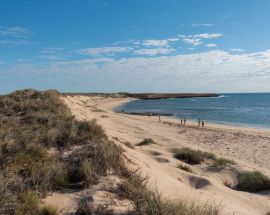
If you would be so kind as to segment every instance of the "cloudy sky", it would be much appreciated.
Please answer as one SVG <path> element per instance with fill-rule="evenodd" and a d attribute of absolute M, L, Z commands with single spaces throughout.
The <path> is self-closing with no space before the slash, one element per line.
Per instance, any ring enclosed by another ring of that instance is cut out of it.
<path fill-rule="evenodd" d="M 270 92 L 270 0 L 264 0 L 153 0 L 29 0 L 25 1 L 17 0 L 0 0 L 0 93 L 6 93 L 18 89 L 26 88 L 47 89 L 51 88 L 67 92 L 179 92 Z"/>

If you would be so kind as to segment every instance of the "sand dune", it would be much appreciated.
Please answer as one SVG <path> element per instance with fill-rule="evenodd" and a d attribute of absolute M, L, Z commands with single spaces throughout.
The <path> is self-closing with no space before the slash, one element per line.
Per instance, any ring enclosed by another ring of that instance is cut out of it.
<path fill-rule="evenodd" d="M 188 122 L 186 127 L 181 126 L 179 120 L 166 117 L 162 117 L 160 123 L 157 117 L 130 115 L 115 113 L 112 109 L 118 105 L 131 100 L 130 98 L 113 98 L 82 96 L 77 95 L 63 97 L 63 99 L 77 118 L 81 120 L 86 120 L 97 119 L 99 124 L 103 126 L 108 136 L 118 144 L 122 145 L 125 150 L 125 155 L 128 166 L 135 168 L 140 168 L 141 174 L 149 177 L 149 186 L 162 192 L 163 196 L 172 199 L 182 199 L 191 200 L 196 202 L 220 204 L 224 214 L 249 214 L 247 215 L 265 214 L 270 211 L 270 193 L 265 193 L 255 194 L 237 191 L 225 186 L 225 184 L 235 184 L 237 171 L 242 170 L 259 170 L 270 177 L 270 131 L 266 130 L 209 124 L 204 128 L 198 128 L 194 122 Z M 174 158 L 171 149 L 186 146 L 204 151 L 212 152 L 218 156 L 233 160 L 237 163 L 234 167 L 219 171 L 210 170 L 207 165 L 203 164 L 190 166 L 193 172 L 193 174 L 177 168 L 178 163 L 183 163 Z M 152 138 L 157 144 L 146 145 L 142 146 L 135 146 L 145 138 Z"/>

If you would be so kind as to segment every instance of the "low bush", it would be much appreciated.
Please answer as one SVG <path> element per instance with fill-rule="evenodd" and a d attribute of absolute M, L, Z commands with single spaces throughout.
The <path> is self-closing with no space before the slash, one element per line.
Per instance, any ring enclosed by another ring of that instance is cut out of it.
<path fill-rule="evenodd" d="M 239 175 L 238 184 L 236 187 L 238 190 L 250 192 L 257 192 L 270 189 L 270 179 L 266 176 L 260 172 L 256 171 L 252 172 L 246 172 L 242 173 Z"/>
<path fill-rule="evenodd" d="M 57 215 L 59 214 L 56 207 L 49 205 L 44 205 L 40 208 L 39 215 Z"/>
<path fill-rule="evenodd" d="M 220 170 L 224 169 L 229 165 L 234 165 L 235 163 L 234 161 L 222 158 L 217 158 L 219 159 L 215 159 L 213 165 L 211 166 L 215 169 Z"/>
<path fill-rule="evenodd" d="M 178 164 L 177 168 L 178 168 L 187 172 L 192 173 L 193 173 L 193 171 L 189 166 L 181 164 Z"/>
<path fill-rule="evenodd" d="M 38 198 L 35 193 L 28 191 L 27 192 L 19 193 L 17 198 L 18 204 L 15 210 L 15 214 L 18 215 L 35 215 L 39 214 L 39 202 Z"/>
<path fill-rule="evenodd" d="M 156 144 L 153 139 L 149 138 L 145 138 L 145 139 L 141 141 L 141 142 L 137 144 L 137 146 L 141 146 L 153 144 Z"/>
<path fill-rule="evenodd" d="M 174 157 L 187 163 L 192 164 L 199 164 L 206 160 L 207 159 L 215 159 L 215 155 L 211 153 L 205 152 L 203 152 L 199 150 L 194 150 L 187 147 L 180 149 L 175 149 L 174 152 Z"/>

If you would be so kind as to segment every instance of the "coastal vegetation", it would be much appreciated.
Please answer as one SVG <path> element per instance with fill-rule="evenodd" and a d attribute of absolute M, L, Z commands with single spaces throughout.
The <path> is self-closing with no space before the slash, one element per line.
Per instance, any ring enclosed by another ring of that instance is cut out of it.
<path fill-rule="evenodd" d="M 187 172 L 192 173 L 193 173 L 193 171 L 189 166 L 181 164 L 178 164 L 177 167 L 178 168 Z"/>
<path fill-rule="evenodd" d="M 237 164 L 233 161 L 228 159 L 222 158 L 216 158 L 214 161 L 214 163 L 212 165 L 213 168 L 219 170 L 225 169 L 228 165 L 233 165 Z"/>
<path fill-rule="evenodd" d="M 215 159 L 215 155 L 211 153 L 205 152 L 203 152 L 199 150 L 194 150 L 190 148 L 186 147 L 179 149 L 175 149 L 173 150 L 174 154 L 174 157 L 185 162 L 189 164 L 199 164 L 206 160 L 207 159 Z"/>
<path fill-rule="evenodd" d="M 123 149 L 109 140 L 101 126 L 94 121 L 79 121 L 75 119 L 60 98 L 61 94 L 53 90 L 42 92 L 31 90 L 22 90 L 0 97 L 0 195 L 0 214 L 11 215 L 58 215 L 57 209 L 50 205 L 43 205 L 40 200 L 50 193 L 67 189 L 78 190 L 88 188 L 98 183 L 101 177 L 105 176 L 110 172 L 124 179 L 117 192 L 120 197 L 132 200 L 135 209 L 133 214 L 155 214 L 182 215 L 195 214 L 216 215 L 220 213 L 218 206 L 190 204 L 182 201 L 174 202 L 165 199 L 157 192 L 147 189 L 147 180 L 125 166 L 122 157 Z M 90 208 L 86 207 L 82 210 L 79 204 L 78 214 L 91 214 Z M 156 143 L 151 139 L 145 139 L 139 145 L 144 145 Z M 103 214 L 99 212 L 94 214 Z"/>
<path fill-rule="evenodd" d="M 227 166 L 237 164 L 233 161 L 228 159 L 222 158 L 218 158 L 212 153 L 207 152 L 203 152 L 200 150 L 194 150 L 190 148 L 186 147 L 179 149 L 175 149 L 173 150 L 174 156 L 175 158 L 192 165 L 200 164 L 207 160 L 212 162 L 211 167 L 212 168 L 219 171 L 226 168 Z"/>
<path fill-rule="evenodd" d="M 253 172 L 246 172 L 240 173 L 239 178 L 238 185 L 237 183 L 236 189 L 243 191 L 252 192 L 257 192 L 261 191 L 268 190 L 270 189 L 270 179 L 259 171 L 255 171 Z"/>
<path fill-rule="evenodd" d="M 137 146 L 141 146 L 153 144 L 156 144 L 154 140 L 150 138 L 147 138 L 143 139 L 139 144 L 138 142 Z"/>

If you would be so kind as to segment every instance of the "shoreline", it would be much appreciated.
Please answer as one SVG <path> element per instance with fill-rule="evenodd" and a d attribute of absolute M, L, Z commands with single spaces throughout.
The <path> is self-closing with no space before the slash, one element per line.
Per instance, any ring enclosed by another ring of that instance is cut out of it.
<path fill-rule="evenodd" d="M 206 122 L 205 128 L 208 127 L 220 128 L 237 129 L 250 131 L 269 132 L 270 134 L 270 126 L 266 127 L 254 126 L 246 124 L 241 124 L 225 122 L 215 122 L 203 120 Z M 149 113 L 149 112 L 141 112 L 143 113 L 135 112 L 123 112 L 119 111 L 120 107 L 123 105 L 133 101 L 139 100 L 141 99 L 131 98 L 125 98 L 123 102 L 122 101 L 117 104 L 116 103 L 114 107 L 111 107 L 111 110 L 118 114 L 122 114 L 142 116 L 149 116 L 144 113 Z M 167 120 L 171 119 L 175 121 L 176 120 L 180 120 L 182 119 L 172 114 L 168 114 L 160 115 L 159 116 L 157 112 L 151 112 L 150 113 L 154 113 L 153 117 L 161 116 L 163 119 L 165 116 L 166 120 Z M 198 124 L 197 120 L 188 118 L 186 118 L 188 122 L 187 127 L 188 125 L 197 126 Z"/>
<path fill-rule="evenodd" d="M 226 184 L 236 184 L 238 171 L 259 171 L 270 177 L 270 162 L 269 158 L 270 148 L 270 130 L 268 130 L 222 125 L 207 123 L 205 128 L 198 128 L 196 121 L 192 122 L 189 119 L 187 126 L 181 126 L 178 119 L 163 116 L 160 123 L 157 116 L 150 117 L 137 115 L 130 115 L 118 113 L 114 111 L 116 107 L 136 99 L 132 98 L 111 98 L 98 96 L 94 97 L 84 96 L 65 96 L 63 99 L 75 117 L 80 120 L 91 120 L 96 119 L 98 123 L 103 127 L 108 137 L 123 148 L 125 157 L 125 161 L 128 167 L 134 169 L 139 169 L 141 176 L 149 178 L 148 184 L 151 189 L 158 190 L 164 197 L 173 200 L 181 199 L 203 203 L 210 202 L 219 205 L 222 203 L 223 214 L 256 215 L 266 214 L 270 209 L 270 193 L 258 194 L 238 191 L 227 187 Z M 219 158 L 223 158 L 235 161 L 236 165 L 221 171 L 214 171 L 210 169 L 207 163 L 196 165 L 187 164 L 174 158 L 172 151 L 173 148 L 182 148 L 187 147 L 195 150 L 199 150 L 215 154 Z M 156 144 L 152 144 L 143 146 L 137 146 L 145 138 L 152 138 Z M 178 168 L 179 164 L 185 165 L 191 168 L 193 172 L 187 172 Z"/>

